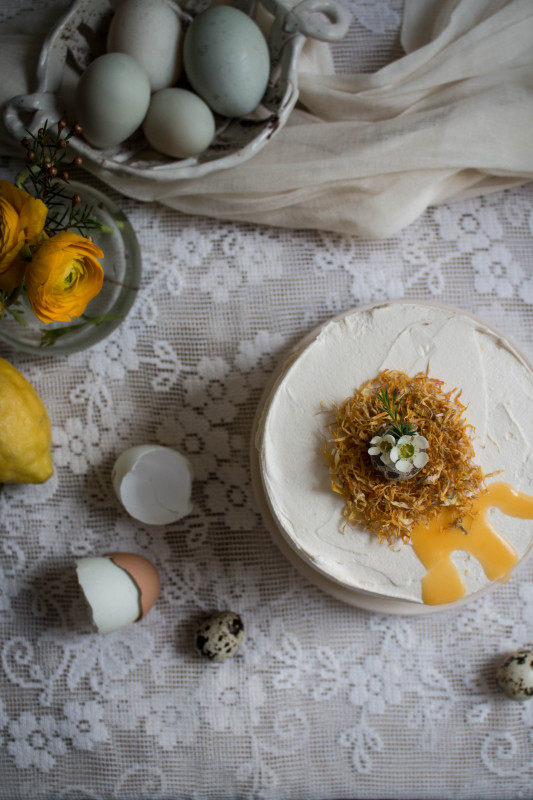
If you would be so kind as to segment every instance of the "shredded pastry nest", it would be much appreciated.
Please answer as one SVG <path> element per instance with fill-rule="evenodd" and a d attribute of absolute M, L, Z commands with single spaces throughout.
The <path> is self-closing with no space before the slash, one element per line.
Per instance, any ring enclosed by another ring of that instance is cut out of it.
<path fill-rule="evenodd" d="M 460 392 L 456 389 L 446 393 L 442 388 L 443 382 L 421 373 L 411 377 L 400 371 L 383 371 L 375 378 L 365 383 L 335 411 L 335 421 L 329 425 L 333 437 L 326 446 L 326 456 L 330 465 L 332 489 L 343 497 L 345 504 L 343 512 L 348 524 L 362 524 L 380 539 L 409 541 L 411 526 L 435 517 L 444 505 L 457 509 L 457 526 L 470 511 L 475 498 L 484 490 L 484 476 L 480 467 L 474 463 L 474 451 L 470 434 L 474 431 L 464 418 L 465 407 L 459 400 Z M 429 463 L 413 478 L 403 481 L 390 480 L 374 469 L 368 452 L 370 440 L 389 426 L 391 418 L 381 409 L 377 393 L 387 387 L 390 396 L 405 395 L 401 408 L 405 410 L 405 419 L 412 423 L 417 432 L 428 440 Z"/>

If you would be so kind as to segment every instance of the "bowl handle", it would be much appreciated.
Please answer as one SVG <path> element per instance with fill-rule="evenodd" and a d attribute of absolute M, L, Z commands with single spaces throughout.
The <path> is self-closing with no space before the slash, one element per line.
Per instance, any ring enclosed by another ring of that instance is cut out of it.
<path fill-rule="evenodd" d="M 50 92 L 39 92 L 30 94 L 16 96 L 7 102 L 3 110 L 2 117 L 5 128 L 15 139 L 19 141 L 27 135 L 27 129 L 31 128 L 34 132 L 44 125 L 46 119 L 52 124 L 59 119 L 57 94 Z"/>
<path fill-rule="evenodd" d="M 276 28 L 281 29 L 285 38 L 298 34 L 324 41 L 336 41 L 342 39 L 347 33 L 350 23 L 350 17 L 345 8 L 336 0 L 302 0 L 294 6 L 287 0 L 261 0 L 262 4 L 275 18 Z"/>
<path fill-rule="evenodd" d="M 302 0 L 288 12 L 285 23 L 286 29 L 293 28 L 293 30 L 301 33 L 305 36 L 328 42 L 338 41 L 346 35 L 350 24 L 350 18 L 346 10 L 335 0 Z"/>
<path fill-rule="evenodd" d="M 328 42 L 340 40 L 347 33 L 350 23 L 350 17 L 342 5 L 335 0 L 303 0 L 293 7 L 288 0 L 261 0 L 263 6 L 274 17 L 268 38 L 268 42 L 272 65 L 276 65 L 287 57 L 285 45 L 292 40 L 297 41 L 291 54 L 291 64 L 285 64 L 286 68 L 291 72 L 296 70 L 298 57 L 306 36 Z"/>

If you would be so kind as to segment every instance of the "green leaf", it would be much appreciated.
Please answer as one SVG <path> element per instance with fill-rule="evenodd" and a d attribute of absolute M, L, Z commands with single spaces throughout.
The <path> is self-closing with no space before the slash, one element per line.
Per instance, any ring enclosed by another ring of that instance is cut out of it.
<path fill-rule="evenodd" d="M 91 324 L 97 326 L 109 321 L 122 318 L 122 315 L 103 315 L 95 317 L 90 317 L 86 315 L 82 315 L 83 322 L 77 323 L 67 326 L 59 328 L 43 331 L 39 345 L 41 347 L 47 347 L 51 346 L 60 338 L 65 335 L 73 332 Z"/>

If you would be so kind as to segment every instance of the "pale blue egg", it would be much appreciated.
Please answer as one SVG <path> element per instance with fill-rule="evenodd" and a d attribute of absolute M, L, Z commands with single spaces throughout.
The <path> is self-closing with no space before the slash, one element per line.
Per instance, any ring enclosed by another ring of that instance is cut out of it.
<path fill-rule="evenodd" d="M 92 62 L 82 76 L 78 84 L 76 98 L 77 121 L 81 124 L 85 138 L 94 148 L 106 148 L 116 146 L 128 138 L 142 123 L 150 103 L 150 85 L 148 76 L 140 64 L 131 56 L 121 53 L 108 53 L 97 58 Z"/>
<path fill-rule="evenodd" d="M 242 11 L 229 6 L 212 6 L 195 17 L 187 30 L 184 41 L 184 66 L 187 77 L 194 89 L 216 113 L 229 117 L 240 117 L 250 113 L 258 106 L 266 89 L 270 73 L 270 58 L 266 40 L 256 23 Z"/>

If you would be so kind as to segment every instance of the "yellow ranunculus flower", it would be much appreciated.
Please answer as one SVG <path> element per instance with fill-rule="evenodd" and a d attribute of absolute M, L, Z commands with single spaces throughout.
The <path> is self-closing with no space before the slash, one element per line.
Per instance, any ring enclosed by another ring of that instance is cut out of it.
<path fill-rule="evenodd" d="M 22 284 L 26 265 L 25 261 L 20 257 L 20 252 L 26 244 L 34 245 L 38 243 L 44 228 L 48 211 L 47 206 L 39 199 L 33 197 L 25 191 L 16 187 L 8 181 L 0 180 L 0 290 L 11 291 Z"/>
<path fill-rule="evenodd" d="M 57 321 L 68 321 L 81 315 L 89 302 L 99 293 L 103 282 L 103 269 L 98 260 L 104 257 L 102 250 L 89 240 L 76 233 L 61 232 L 46 240 L 34 254 L 31 262 L 27 265 L 25 279 L 26 292 L 33 311 L 40 320 L 46 323 Z"/>

